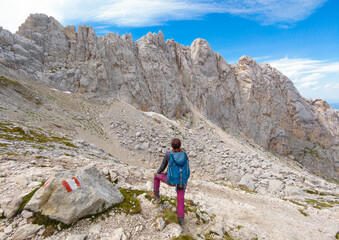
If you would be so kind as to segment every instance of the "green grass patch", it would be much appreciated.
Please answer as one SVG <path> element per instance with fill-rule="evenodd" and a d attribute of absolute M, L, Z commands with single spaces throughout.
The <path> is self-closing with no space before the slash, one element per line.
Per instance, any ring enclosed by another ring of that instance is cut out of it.
<path fill-rule="evenodd" d="M 339 231 L 338 231 L 335 236 L 336 239 L 339 240 Z"/>
<path fill-rule="evenodd" d="M 332 195 L 333 194 L 328 194 L 314 190 L 306 190 L 306 193 L 316 195 L 324 196 L 328 195 Z"/>
<path fill-rule="evenodd" d="M 298 209 L 299 212 L 305 216 L 309 216 L 308 215 L 303 209 Z"/>
<path fill-rule="evenodd" d="M 325 201 L 329 204 L 335 205 L 339 205 L 339 202 L 337 201 Z"/>
<path fill-rule="evenodd" d="M 40 213 L 34 213 L 32 221 L 33 224 L 36 224 L 45 226 L 46 228 L 51 227 L 56 230 L 58 231 L 62 229 L 66 229 L 71 227 L 73 225 L 69 224 L 66 224 L 56 220 L 52 219 L 47 216 L 44 215 Z"/>
<path fill-rule="evenodd" d="M 181 235 L 177 237 L 172 239 L 173 240 L 194 240 L 194 238 L 190 235 Z"/>
<path fill-rule="evenodd" d="M 9 152 L 5 152 L 7 153 L 3 153 L 6 154 L 8 156 L 21 156 L 26 154 L 21 154 Z"/>
<path fill-rule="evenodd" d="M 66 141 L 62 142 L 60 142 L 67 146 L 73 148 L 77 148 L 75 145 L 70 142 Z"/>
<path fill-rule="evenodd" d="M 206 240 L 213 240 L 220 239 L 220 235 L 217 233 L 210 231 L 210 232 L 204 235 L 203 238 Z M 225 232 L 221 239 L 224 240 L 236 240 L 232 238 L 229 234 L 230 233 Z"/>
<path fill-rule="evenodd" d="M 43 187 L 44 182 L 42 182 L 40 186 L 36 188 L 31 192 L 22 198 L 22 202 L 16 214 L 16 215 L 21 213 L 26 205 L 31 199 L 35 193 L 35 192 L 39 190 L 42 185 Z"/>
<path fill-rule="evenodd" d="M 10 85 L 16 86 L 20 85 L 20 84 L 3 76 L 0 76 L 0 87 L 6 87 Z"/>
<path fill-rule="evenodd" d="M 162 217 L 164 220 L 166 225 L 173 223 L 174 223 L 178 224 L 179 222 L 177 215 L 175 212 L 171 211 L 171 209 L 167 208 L 166 208 L 161 211 L 161 214 L 157 215 L 156 218 Z"/>
<path fill-rule="evenodd" d="M 123 212 L 127 214 L 136 214 L 140 212 L 141 212 L 141 206 L 139 201 L 136 197 L 147 192 L 140 190 L 135 190 L 119 188 L 120 191 L 124 197 L 124 201 L 120 203 L 115 204 L 112 206 L 112 210 L 115 210 L 115 212 Z"/>
<path fill-rule="evenodd" d="M 249 189 L 243 186 L 237 187 L 239 186 L 229 186 L 222 184 L 223 185 L 228 187 L 234 190 L 241 190 L 246 192 L 250 194 L 257 194 L 258 192 L 253 190 L 249 190 Z"/>
<path fill-rule="evenodd" d="M 333 207 L 333 205 L 327 203 L 316 201 L 318 200 L 310 199 L 306 199 L 306 201 L 304 202 L 306 202 L 312 206 L 313 207 L 319 209 L 329 207 Z"/>
<path fill-rule="evenodd" d="M 292 203 L 293 203 L 299 206 L 306 207 L 308 206 L 304 204 L 302 204 L 293 200 L 287 200 L 290 201 Z"/>
<path fill-rule="evenodd" d="M 36 129 L 29 129 L 29 133 L 25 133 L 24 129 L 22 127 L 11 124 L 0 122 L 0 138 L 9 141 L 21 141 L 29 143 L 33 143 L 36 148 L 41 149 L 39 150 L 45 149 L 45 146 L 41 145 L 42 144 L 58 143 L 59 144 L 65 145 L 72 148 L 78 148 L 73 144 L 71 142 L 71 140 L 64 137 L 59 137 L 53 136 L 46 132 L 44 132 L 40 129 L 34 128 Z"/>
<path fill-rule="evenodd" d="M 211 231 L 209 233 L 205 234 L 205 240 L 213 240 L 216 238 L 214 237 L 219 237 L 220 235 L 218 233 Z"/>

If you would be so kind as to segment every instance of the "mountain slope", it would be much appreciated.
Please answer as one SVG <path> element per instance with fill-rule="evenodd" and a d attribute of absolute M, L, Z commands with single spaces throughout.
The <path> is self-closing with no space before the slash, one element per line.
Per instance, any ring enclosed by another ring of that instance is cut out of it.
<path fill-rule="evenodd" d="M 170 199 L 169 208 L 153 204 L 142 195 L 138 197 L 141 204 L 141 212 L 134 215 L 122 214 L 112 211 L 93 220 L 83 219 L 68 229 L 52 232 L 48 227 L 31 236 L 35 239 L 43 239 L 43 231 L 52 235 L 48 239 L 65 239 L 75 237 L 80 234 L 85 238 L 111 239 L 117 235 L 116 229 L 121 229 L 128 239 L 153 239 L 157 237 L 163 239 L 172 239 L 180 234 L 190 234 L 196 239 L 219 239 L 226 233 L 236 240 L 259 239 L 303 239 L 307 240 L 320 239 L 335 239 L 339 222 L 339 189 L 337 184 L 331 183 L 309 173 L 298 163 L 273 154 L 246 138 L 229 129 L 224 130 L 216 126 L 192 107 L 190 129 L 184 119 L 169 120 L 158 114 L 141 112 L 129 104 L 117 100 L 110 103 L 98 103 L 84 99 L 82 94 L 52 89 L 31 78 L 0 66 L 0 72 L 7 76 L 1 78 L 0 91 L 0 211 L 7 211 L 6 202 L 20 198 L 33 190 L 57 170 L 76 169 L 93 165 L 122 188 L 126 189 L 150 191 L 152 188 L 153 174 L 160 165 L 164 153 L 169 150 L 171 138 L 177 137 L 181 138 L 190 160 L 191 176 L 185 197 L 189 202 L 194 202 L 200 213 L 200 219 L 187 205 L 186 223 L 182 228 L 177 225 L 170 224 L 160 231 L 156 224 L 157 216 L 162 215 L 163 207 L 174 214 L 173 206 L 176 193 L 174 188 L 161 184 L 161 191 L 164 201 Z M 0 219 L 0 236 L 9 239 L 18 239 L 17 235 L 27 228 L 35 228 L 20 213 L 13 219 Z"/>
<path fill-rule="evenodd" d="M 42 14 L 34 14 L 29 17 L 16 34 L 0 29 L 0 41 L 1 47 L 0 64 L 31 76 L 51 86 L 61 90 L 82 93 L 83 96 L 106 102 L 119 99 L 145 111 L 154 111 L 170 117 L 184 117 L 189 123 L 194 108 L 215 124 L 225 129 L 230 128 L 241 133 L 274 152 L 298 160 L 311 171 L 326 178 L 338 178 L 339 168 L 339 135 L 338 131 L 339 121 L 338 112 L 331 109 L 319 114 L 317 106 L 311 104 L 301 96 L 288 78 L 267 64 L 258 64 L 250 57 L 242 57 L 236 65 L 230 65 L 218 54 L 213 52 L 206 40 L 196 39 L 190 47 L 183 46 L 172 40 L 165 41 L 163 33 L 155 34 L 149 33 L 134 43 L 131 35 L 119 35 L 110 33 L 102 37 L 96 35 L 92 27 L 80 26 L 77 32 L 73 26 L 64 27 L 53 18 Z"/>

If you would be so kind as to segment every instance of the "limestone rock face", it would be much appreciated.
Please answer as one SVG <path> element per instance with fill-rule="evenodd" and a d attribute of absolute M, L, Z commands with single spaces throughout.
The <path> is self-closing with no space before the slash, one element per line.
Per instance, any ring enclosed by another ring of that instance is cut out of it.
<path fill-rule="evenodd" d="M 214 52 L 206 40 L 197 39 L 188 47 L 179 44 L 172 40 L 165 41 L 163 33 L 149 33 L 134 43 L 131 34 L 121 35 L 110 33 L 104 36 L 96 36 L 93 27 L 79 26 L 77 32 L 74 26 L 64 27 L 53 18 L 42 14 L 32 14 L 14 35 L 0 27 L 0 64 L 34 77 L 52 87 L 66 91 L 79 92 L 86 97 L 105 102 L 120 99 L 144 111 L 154 111 L 170 117 L 189 117 L 192 106 L 218 126 L 233 129 L 253 139 L 266 148 L 285 156 L 291 156 L 300 162 L 312 172 L 327 178 L 338 178 L 339 174 L 339 119 L 338 111 L 333 110 L 322 100 L 307 100 L 302 97 L 289 79 L 281 73 L 267 64 L 258 64 L 248 56 L 241 57 L 237 65 L 228 64 L 219 54 Z"/>
<path fill-rule="evenodd" d="M 24 208 L 35 212 L 39 212 L 52 218 L 68 224 L 74 223 L 79 219 L 84 216 L 97 213 L 102 211 L 113 204 L 123 201 L 123 197 L 119 190 L 102 175 L 99 172 L 94 166 L 83 170 L 59 171 L 54 173 L 47 181 L 44 186 L 39 189 Z"/>

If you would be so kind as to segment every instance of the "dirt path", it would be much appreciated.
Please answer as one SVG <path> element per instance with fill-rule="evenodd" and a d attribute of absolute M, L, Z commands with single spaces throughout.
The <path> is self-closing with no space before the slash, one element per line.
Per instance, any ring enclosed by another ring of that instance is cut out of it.
<path fill-rule="evenodd" d="M 191 181 L 187 197 L 195 200 L 206 207 L 207 212 L 224 218 L 229 228 L 236 228 L 240 237 L 255 235 L 260 239 L 273 239 L 289 239 L 293 240 L 302 239 L 308 239 L 312 240 L 317 239 L 335 239 L 334 236 L 339 229 L 339 213 L 326 210 L 320 210 L 310 207 L 305 211 L 309 216 L 305 216 L 297 209 L 305 209 L 288 201 L 255 194 L 250 194 L 243 191 L 235 190 L 212 183 L 200 181 Z"/>

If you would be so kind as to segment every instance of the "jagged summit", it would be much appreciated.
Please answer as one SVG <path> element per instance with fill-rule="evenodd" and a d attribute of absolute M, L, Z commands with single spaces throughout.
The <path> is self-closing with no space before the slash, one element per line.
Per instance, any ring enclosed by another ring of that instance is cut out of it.
<path fill-rule="evenodd" d="M 311 171 L 327 178 L 338 178 L 339 167 L 338 132 L 338 113 L 327 108 L 323 109 L 303 98 L 288 78 L 268 64 L 257 64 L 256 61 L 246 56 L 241 57 L 237 65 L 229 65 L 222 56 L 214 52 L 206 40 L 196 38 L 189 48 L 179 44 L 172 40 L 165 41 L 163 33 L 150 33 L 134 42 L 131 35 L 108 34 L 98 37 L 92 27 L 80 26 L 77 31 L 71 26 L 64 27 L 53 18 L 42 14 L 31 14 L 15 35 L 0 28 L 0 41 L 1 47 L 0 64 L 30 76 L 54 88 L 66 91 L 81 93 L 85 97 L 105 102 L 118 99 L 128 103 L 144 111 L 155 111 L 171 118 L 176 117 L 190 119 L 193 110 L 197 110 L 219 127 L 232 129 L 254 140 L 261 145 L 279 154 L 296 159 L 301 162 Z"/>

